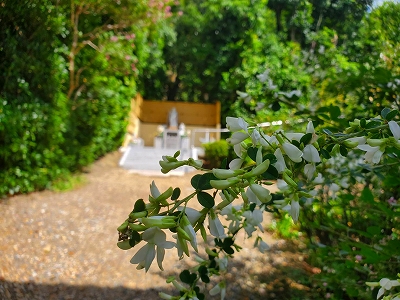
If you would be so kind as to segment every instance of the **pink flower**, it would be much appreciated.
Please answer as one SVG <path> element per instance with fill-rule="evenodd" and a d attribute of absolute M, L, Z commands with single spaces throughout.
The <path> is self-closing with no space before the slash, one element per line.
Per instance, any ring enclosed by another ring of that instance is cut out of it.
<path fill-rule="evenodd" d="M 393 196 L 391 197 L 387 200 L 388 204 L 392 206 L 397 204 L 397 201 Z"/>
<path fill-rule="evenodd" d="M 114 42 L 118 41 L 118 37 L 117 36 L 113 36 L 109 39 Z"/>
<path fill-rule="evenodd" d="M 355 258 L 357 261 L 361 261 L 362 260 L 362 256 L 360 255 L 356 255 Z"/>

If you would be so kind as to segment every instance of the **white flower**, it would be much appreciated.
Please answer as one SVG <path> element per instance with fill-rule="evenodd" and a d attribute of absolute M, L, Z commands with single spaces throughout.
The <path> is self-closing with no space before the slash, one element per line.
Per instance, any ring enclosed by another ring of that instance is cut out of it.
<path fill-rule="evenodd" d="M 241 205 L 235 206 L 231 206 L 233 205 L 229 204 L 221 210 L 220 214 L 226 216 L 226 221 L 231 221 L 228 227 L 229 232 L 234 233 L 240 228 L 242 216 L 241 213 L 242 206 Z"/>
<path fill-rule="evenodd" d="M 155 180 L 153 180 L 150 186 L 150 189 L 151 195 L 154 199 L 158 198 L 161 194 L 158 189 L 154 181 Z"/>
<path fill-rule="evenodd" d="M 277 170 L 280 175 L 287 167 L 286 168 L 286 164 L 283 155 L 280 148 L 277 148 L 274 153 L 275 157 L 277 158 L 277 162 L 274 164 L 273 164 L 274 166 Z"/>
<path fill-rule="evenodd" d="M 309 163 L 311 164 L 306 164 L 304 168 L 304 174 L 306 175 L 308 180 L 310 181 L 313 177 L 316 170 L 316 167 L 314 163 Z"/>
<path fill-rule="evenodd" d="M 317 177 L 313 180 L 313 183 L 318 184 L 320 184 L 324 182 L 324 178 L 321 173 L 318 173 Z"/>
<path fill-rule="evenodd" d="M 258 184 L 251 184 L 249 187 L 259 200 L 263 203 L 265 203 L 271 200 L 272 197 L 269 190 L 263 187 Z"/>
<path fill-rule="evenodd" d="M 378 299 L 384 294 L 386 290 L 390 290 L 391 288 L 395 286 L 399 286 L 400 284 L 400 282 L 396 280 L 391 280 L 387 278 L 382 278 L 379 282 L 379 283 L 381 287 L 379 290 L 377 295 L 377 299 Z"/>
<path fill-rule="evenodd" d="M 235 158 L 237 159 L 233 159 L 229 164 L 229 169 L 233 170 L 237 170 L 240 169 L 244 161 L 244 159 L 240 158 Z"/>
<path fill-rule="evenodd" d="M 400 126 L 396 123 L 398 122 L 393 121 L 389 121 L 388 123 L 390 130 L 392 133 L 395 139 L 398 140 L 400 139 Z"/>
<path fill-rule="evenodd" d="M 357 145 L 361 145 L 365 144 L 367 139 L 365 138 L 367 137 L 355 137 L 347 139 L 346 138 L 345 142 L 347 141 L 351 143 L 356 143 Z"/>
<path fill-rule="evenodd" d="M 248 93 L 243 92 L 239 91 L 236 91 L 236 92 L 240 98 L 244 99 L 244 101 L 247 105 L 249 103 L 252 98 L 251 97 Z"/>
<path fill-rule="evenodd" d="M 218 216 L 213 212 L 215 211 L 211 210 L 208 216 L 209 229 L 211 234 L 212 235 L 217 238 L 219 238 L 221 239 L 226 237 L 225 230 L 221 222 L 218 218 Z"/>
<path fill-rule="evenodd" d="M 227 268 L 228 264 L 228 260 L 227 256 L 222 257 L 224 258 L 217 258 L 215 259 L 218 264 L 220 272 L 221 271 L 225 271 Z"/>
<path fill-rule="evenodd" d="M 238 118 L 230 117 L 226 117 L 226 125 L 229 130 L 229 131 L 234 132 L 238 131 L 243 130 L 247 132 L 248 124 L 244 119 L 240 117 Z"/>
<path fill-rule="evenodd" d="M 233 147 L 235 154 L 240 158 L 247 152 L 246 150 L 241 143 L 237 143 L 239 144 L 235 144 Z"/>
<path fill-rule="evenodd" d="M 249 137 L 249 135 L 248 133 L 240 132 L 234 132 L 231 137 L 227 139 L 227 140 L 230 144 L 235 145 L 242 142 L 243 141 Z"/>
<path fill-rule="evenodd" d="M 285 153 L 292 161 L 297 162 L 301 162 L 302 160 L 303 152 L 297 148 L 297 147 L 290 143 L 286 142 L 285 141 L 282 145 L 282 148 Z"/>
<path fill-rule="evenodd" d="M 305 146 L 303 150 L 303 158 L 307 161 L 316 163 L 321 161 L 318 151 L 313 145 L 309 144 Z"/>
<path fill-rule="evenodd" d="M 290 214 L 294 222 L 296 223 L 298 220 L 300 210 L 300 206 L 298 201 L 294 200 L 292 200 L 290 204 L 291 208 L 290 210 Z"/>
<path fill-rule="evenodd" d="M 314 122 L 310 121 L 309 122 L 307 125 L 306 129 L 306 133 L 310 133 L 312 134 L 312 138 L 310 142 L 311 144 L 315 142 L 318 138 L 319 137 L 315 134 L 315 130 L 313 124 L 313 123 Z"/>
<path fill-rule="evenodd" d="M 196 252 L 198 252 L 197 243 L 196 233 L 191 223 L 188 218 L 185 215 L 181 217 L 180 226 L 189 237 L 190 239 L 189 241 L 192 246 Z"/>
<path fill-rule="evenodd" d="M 256 209 L 253 211 L 245 211 L 242 216 L 246 218 L 246 225 L 244 228 L 249 237 L 252 237 L 252 232 L 256 231 L 254 227 L 258 227 L 263 233 L 263 228 L 261 224 L 263 220 L 263 215 L 261 210 Z"/>
<path fill-rule="evenodd" d="M 268 69 L 261 74 L 256 75 L 257 79 L 262 83 L 269 79 L 269 72 L 270 72 Z"/>
<path fill-rule="evenodd" d="M 165 249 L 169 249 L 173 248 L 176 244 L 172 242 L 166 241 L 166 234 L 161 230 L 157 227 L 152 227 L 144 231 L 142 235 L 143 240 L 148 243 L 140 249 L 138 251 L 131 259 L 130 262 L 133 264 L 138 264 L 138 268 L 145 268 L 146 273 L 150 267 L 152 262 L 157 254 L 157 262 L 160 269 L 163 270 L 162 263 L 165 253 Z M 157 253 L 156 250 L 156 245 L 157 247 Z"/>
<path fill-rule="evenodd" d="M 380 150 L 380 146 L 377 146 L 373 147 L 369 145 L 365 144 L 366 145 L 360 145 L 356 148 L 358 148 L 361 150 L 366 151 L 364 158 L 366 162 L 372 163 L 375 164 L 379 163 L 380 160 L 383 154 L 383 151 Z"/>
<path fill-rule="evenodd" d="M 284 191 L 289 189 L 289 185 L 283 180 L 281 179 L 277 179 L 277 186 L 280 191 Z"/>
<path fill-rule="evenodd" d="M 258 204 L 256 205 L 261 205 L 262 203 L 257 197 L 254 193 L 250 188 L 248 188 L 245 193 L 249 201 L 249 202 L 254 203 Z"/>
<path fill-rule="evenodd" d="M 259 143 L 261 139 L 261 136 L 258 130 L 254 129 L 251 135 L 251 138 L 253 146 L 257 146 Z"/>
<path fill-rule="evenodd" d="M 221 300 L 224 300 L 226 293 L 226 287 L 225 282 L 221 281 L 223 282 L 221 282 L 213 287 L 209 292 L 211 296 L 214 296 L 220 293 L 221 295 Z"/>
<path fill-rule="evenodd" d="M 296 141 L 300 142 L 301 138 L 305 135 L 302 133 L 285 133 L 286 137 L 290 140 L 296 140 Z"/>
<path fill-rule="evenodd" d="M 265 242 L 259 237 L 256 239 L 255 246 L 258 247 L 259 251 L 262 253 L 264 253 L 270 249 L 269 245 Z"/>
<path fill-rule="evenodd" d="M 265 147 L 269 146 L 269 143 L 272 143 L 272 141 L 271 137 L 265 134 L 261 131 L 260 132 L 261 137 L 260 141 L 260 144 Z"/>
<path fill-rule="evenodd" d="M 332 195 L 332 199 L 336 199 L 337 195 L 336 195 L 339 190 L 340 190 L 340 186 L 335 183 L 332 183 L 329 187 L 330 192 L 331 190 Z"/>
<path fill-rule="evenodd" d="M 195 225 L 198 220 L 202 215 L 200 212 L 192 208 L 188 207 L 178 207 L 178 211 L 180 211 L 185 210 L 185 214 L 186 214 L 188 219 L 192 225 Z"/>

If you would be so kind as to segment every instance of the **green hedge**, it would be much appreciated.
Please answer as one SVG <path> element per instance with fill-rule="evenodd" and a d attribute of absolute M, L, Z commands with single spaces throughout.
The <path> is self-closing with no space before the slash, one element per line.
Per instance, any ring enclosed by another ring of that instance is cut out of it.
<path fill-rule="evenodd" d="M 18 193 L 24 193 L 47 188 L 57 179 L 80 169 L 106 153 L 116 149 L 120 146 L 126 127 L 130 101 L 136 89 L 124 78 L 118 78 L 112 74 L 103 74 L 106 68 L 104 54 L 82 53 L 80 64 L 90 60 L 92 67 L 81 74 L 88 80 L 87 87 L 77 99 L 67 99 L 68 68 L 66 46 L 69 42 L 65 34 L 68 15 L 61 12 L 61 7 L 52 6 L 52 1 L 41 1 L 40 5 L 27 0 L 24 5 L 7 3 L 0 11 L 2 27 L 0 34 L 0 69 L 1 73 L 0 82 L 0 196 Z"/>

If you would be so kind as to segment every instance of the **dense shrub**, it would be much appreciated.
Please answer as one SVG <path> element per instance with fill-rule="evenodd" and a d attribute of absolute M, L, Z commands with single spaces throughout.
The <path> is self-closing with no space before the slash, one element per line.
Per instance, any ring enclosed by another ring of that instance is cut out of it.
<path fill-rule="evenodd" d="M 226 140 L 221 140 L 217 141 L 203 144 L 204 149 L 205 153 L 204 159 L 206 162 L 208 167 L 211 168 L 216 168 L 220 167 L 223 160 L 225 159 L 229 159 L 232 148 Z"/>
<path fill-rule="evenodd" d="M 52 1 L 25 1 L 27 5 L 5 3 L 0 12 L 0 20 L 2 28 L 0 32 L 0 71 L 5 75 L 0 77 L 0 195 L 29 192 L 49 187 L 52 181 L 63 178 L 89 164 L 99 157 L 118 148 L 122 140 L 125 131 L 130 104 L 130 100 L 136 91 L 132 72 L 115 71 L 118 61 L 107 59 L 111 52 L 107 47 L 104 52 L 88 47 L 81 50 L 75 61 L 81 80 L 75 94 L 68 98 L 69 73 L 68 48 L 71 43 L 68 15 L 70 7 L 61 3 L 53 6 Z M 84 26 L 97 26 L 102 19 L 89 17 Z M 122 67 L 131 70 L 131 62 L 124 59 L 125 63 Z M 108 41 L 110 36 L 106 34 L 102 41 Z"/>
<path fill-rule="evenodd" d="M 61 146 L 64 141 L 64 134 L 67 129 L 65 121 L 69 116 L 66 98 L 62 91 L 62 86 L 65 79 L 63 71 L 66 67 L 65 62 L 58 50 L 60 45 L 54 37 L 61 32 L 60 20 L 52 14 L 54 7 L 46 0 L 41 6 L 28 3 L 24 5 L 5 5 L 1 10 L 1 17 L 2 29 L 0 33 L 2 44 L 0 48 L 0 69 L 3 75 L 0 80 L 0 163 L 2 171 L 0 173 L 0 195 L 9 193 L 26 192 L 45 188 L 49 181 L 66 171 L 64 152 Z"/>

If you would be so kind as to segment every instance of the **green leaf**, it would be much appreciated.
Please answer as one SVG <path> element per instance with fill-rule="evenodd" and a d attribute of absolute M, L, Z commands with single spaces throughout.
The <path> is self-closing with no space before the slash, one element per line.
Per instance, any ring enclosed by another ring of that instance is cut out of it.
<path fill-rule="evenodd" d="M 264 155 L 263 160 L 264 161 L 268 159 L 269 161 L 270 159 L 270 165 L 271 165 L 277 162 L 277 160 L 276 156 L 271 153 L 267 153 L 269 154 Z"/>
<path fill-rule="evenodd" d="M 323 149 L 321 149 L 320 152 L 323 157 L 327 159 L 331 158 L 331 156 L 327 150 Z"/>
<path fill-rule="evenodd" d="M 216 178 L 214 174 L 211 172 L 202 174 L 199 179 L 197 189 L 200 190 L 207 190 L 212 189 L 214 188 L 210 185 L 210 181 L 212 180 L 216 180 L 219 178 Z"/>
<path fill-rule="evenodd" d="M 226 253 L 231 255 L 234 254 L 234 249 L 232 247 L 228 246 L 227 246 L 223 248 L 223 251 L 227 252 Z"/>
<path fill-rule="evenodd" d="M 306 145 L 311 141 L 312 137 L 312 133 L 308 133 L 306 134 L 300 139 L 300 143 L 304 143 L 302 144 Z"/>
<path fill-rule="evenodd" d="M 227 158 L 224 158 L 221 163 L 220 166 L 221 169 L 226 169 L 228 165 Z"/>
<path fill-rule="evenodd" d="M 374 203 L 374 197 L 371 191 L 368 187 L 365 187 L 362 192 L 360 198 L 363 201 L 367 203 Z"/>
<path fill-rule="evenodd" d="M 146 206 L 144 201 L 143 199 L 139 199 L 135 202 L 133 211 L 136 212 L 141 212 L 146 210 Z"/>
<path fill-rule="evenodd" d="M 247 153 L 250 158 L 255 162 L 256 162 L 256 158 L 258 149 L 254 147 L 250 147 L 247 149 Z"/>
<path fill-rule="evenodd" d="M 120 249 L 125 250 L 131 249 L 133 247 L 130 244 L 130 240 L 123 240 L 125 241 L 121 241 L 117 243 L 117 245 Z"/>
<path fill-rule="evenodd" d="M 272 102 L 271 109 L 274 111 L 279 111 L 281 107 L 280 103 L 277 101 L 273 103 Z"/>
<path fill-rule="evenodd" d="M 267 171 L 262 174 L 263 179 L 268 180 L 276 180 L 278 178 L 279 174 L 276 168 L 271 164 L 267 170 Z"/>
<path fill-rule="evenodd" d="M 201 174 L 198 174 L 194 175 L 191 179 L 191 184 L 194 189 L 198 190 L 198 187 L 199 181 L 202 175 Z"/>
<path fill-rule="evenodd" d="M 381 111 L 381 115 L 385 120 L 387 116 L 390 111 L 391 111 L 390 108 L 385 108 Z"/>
<path fill-rule="evenodd" d="M 398 113 L 398 110 L 394 110 L 390 111 L 386 116 L 385 118 L 388 122 L 389 121 L 395 118 Z"/>
<path fill-rule="evenodd" d="M 205 192 L 199 192 L 197 195 L 198 202 L 204 207 L 206 208 L 210 208 L 214 207 L 215 203 L 215 201 L 213 197 L 209 194 Z"/>
<path fill-rule="evenodd" d="M 225 247 L 232 246 L 234 243 L 234 241 L 232 237 L 228 237 L 224 239 L 223 242 L 223 246 Z"/>
<path fill-rule="evenodd" d="M 374 128 L 381 125 L 381 122 L 375 121 L 372 121 L 368 122 L 365 128 L 368 129 Z"/>
<path fill-rule="evenodd" d="M 210 282 L 210 278 L 205 274 L 202 274 L 200 277 L 203 282 L 205 283 L 209 283 Z"/>
<path fill-rule="evenodd" d="M 346 147 L 344 145 L 340 145 L 339 150 L 340 150 L 340 154 L 345 157 L 348 155 L 348 151 Z"/>
<path fill-rule="evenodd" d="M 178 199 L 181 193 L 181 192 L 180 188 L 175 188 L 173 191 L 171 198 L 172 201 L 173 199 L 173 201 Z"/>
<path fill-rule="evenodd" d="M 202 265 L 201 265 L 198 270 L 198 271 L 200 275 L 207 274 L 208 272 L 208 268 Z"/>
<path fill-rule="evenodd" d="M 192 275 L 189 270 L 185 270 L 181 272 L 179 276 L 180 280 L 184 283 L 191 285 L 194 281 L 193 279 L 192 281 Z M 196 277 L 195 280 L 197 277 L 196 275 Z"/>
<path fill-rule="evenodd" d="M 381 228 L 377 226 L 371 226 L 367 228 L 367 232 L 373 235 L 379 235 L 381 232 Z"/>
<path fill-rule="evenodd" d="M 339 107 L 337 106 L 333 106 L 329 107 L 329 113 L 330 115 L 332 120 L 336 120 L 340 116 L 341 112 Z"/>
<path fill-rule="evenodd" d="M 360 127 L 365 128 L 366 128 L 366 119 L 364 118 L 363 117 L 360 121 Z"/>

